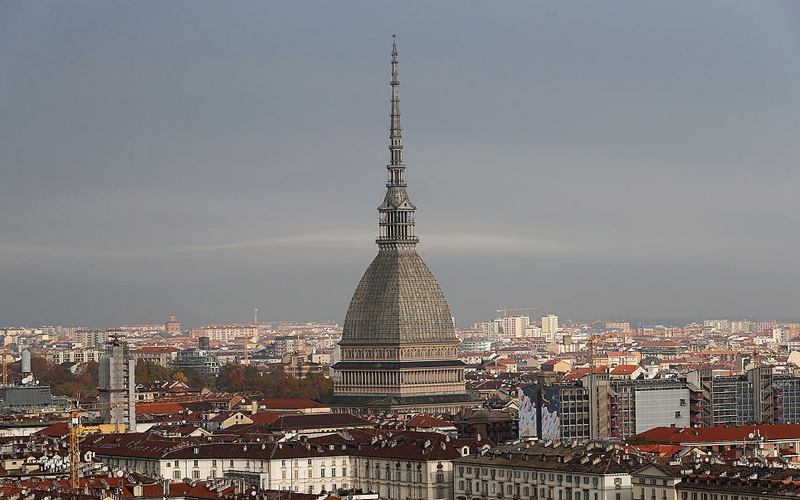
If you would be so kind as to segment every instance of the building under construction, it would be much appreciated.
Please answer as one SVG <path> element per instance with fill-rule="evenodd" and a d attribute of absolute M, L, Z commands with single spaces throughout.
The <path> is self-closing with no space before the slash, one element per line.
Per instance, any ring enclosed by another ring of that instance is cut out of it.
<path fill-rule="evenodd" d="M 130 355 L 127 344 L 123 338 L 116 337 L 107 342 L 105 354 L 101 357 L 99 365 L 99 402 L 101 406 L 101 416 L 103 424 L 124 424 L 128 430 L 136 431 L 135 390 L 135 361 Z"/>

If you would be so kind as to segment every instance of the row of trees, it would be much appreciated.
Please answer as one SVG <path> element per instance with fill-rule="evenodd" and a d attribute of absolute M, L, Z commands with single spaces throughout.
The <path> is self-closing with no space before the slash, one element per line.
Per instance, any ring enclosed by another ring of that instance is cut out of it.
<path fill-rule="evenodd" d="M 222 367 L 217 377 L 200 373 L 190 369 L 184 370 L 172 370 L 151 362 L 139 361 L 135 369 L 135 381 L 139 384 L 173 381 L 185 383 L 192 388 L 208 388 L 223 392 L 260 393 L 266 398 L 305 398 L 325 402 L 333 395 L 333 381 L 323 376 L 315 374 L 303 379 L 297 379 L 278 368 L 272 371 L 263 372 L 252 366 L 226 365 Z M 74 396 L 79 393 L 84 395 L 99 387 L 99 366 L 97 362 L 91 361 L 79 364 L 74 374 L 69 366 L 49 364 L 44 358 L 33 356 L 31 362 L 34 376 L 42 385 L 50 385 L 52 394 Z M 19 362 L 9 365 L 9 373 L 19 373 Z"/>
<path fill-rule="evenodd" d="M 265 397 L 282 398 L 304 398 L 324 402 L 331 398 L 333 392 L 333 381 L 320 374 L 310 374 L 305 378 L 298 379 L 287 373 L 279 367 L 273 371 L 261 372 L 258 368 L 250 366 L 226 365 L 221 369 L 216 381 L 217 388 L 230 392 L 252 392 L 263 393 Z"/>

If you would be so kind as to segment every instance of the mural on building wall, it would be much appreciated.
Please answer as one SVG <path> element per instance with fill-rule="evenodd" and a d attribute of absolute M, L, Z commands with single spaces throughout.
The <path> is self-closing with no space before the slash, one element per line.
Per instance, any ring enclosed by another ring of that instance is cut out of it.
<path fill-rule="evenodd" d="M 560 439 L 561 435 L 560 408 L 560 394 L 558 390 L 550 387 L 541 387 L 538 383 L 518 389 L 519 405 L 519 434 L 521 438 L 537 437 L 544 440 L 553 440 Z"/>
<path fill-rule="evenodd" d="M 536 424 L 535 399 L 536 399 L 534 389 L 536 385 L 518 388 L 519 407 L 518 416 L 519 422 L 518 426 L 520 439 L 535 437 L 537 433 Z"/>

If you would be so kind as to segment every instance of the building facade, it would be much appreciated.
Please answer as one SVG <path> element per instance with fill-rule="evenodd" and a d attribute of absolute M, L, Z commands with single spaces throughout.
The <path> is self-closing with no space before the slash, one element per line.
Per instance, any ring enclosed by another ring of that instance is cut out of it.
<path fill-rule="evenodd" d="M 99 393 L 98 397 L 101 408 L 101 417 L 104 424 L 126 424 L 128 429 L 136 429 L 135 392 L 135 360 L 130 356 L 127 344 L 116 336 L 107 344 L 105 354 L 101 357 L 99 365 Z"/>
<path fill-rule="evenodd" d="M 459 341 L 455 334 L 452 316 L 444 296 L 433 275 L 416 251 L 418 239 L 415 233 L 415 206 L 410 200 L 406 190 L 405 169 L 400 121 L 397 47 L 393 42 L 392 55 L 390 135 L 387 189 L 384 200 L 378 208 L 379 218 L 378 253 L 359 282 L 348 308 L 340 343 L 341 360 L 333 366 L 336 373 L 333 397 L 330 404 L 337 412 L 455 412 L 472 403 L 465 390 L 464 365 L 458 358 Z"/>

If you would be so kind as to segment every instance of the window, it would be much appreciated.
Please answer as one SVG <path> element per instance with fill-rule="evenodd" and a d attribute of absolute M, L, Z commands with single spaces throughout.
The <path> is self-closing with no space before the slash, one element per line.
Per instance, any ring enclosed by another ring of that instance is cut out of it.
<path fill-rule="evenodd" d="M 322 478 L 326 477 L 325 474 L 325 469 L 323 469 L 325 468 L 321 469 L 320 477 Z"/>
<path fill-rule="evenodd" d="M 212 468 L 216 468 L 217 466 L 217 460 L 212 460 Z"/>
<path fill-rule="evenodd" d="M 312 465 L 312 460 L 310 459 L 307 460 L 307 465 Z"/>
<path fill-rule="evenodd" d="M 166 466 L 167 468 L 171 467 L 171 462 L 166 462 Z"/>
<path fill-rule="evenodd" d="M 281 465 L 282 467 L 286 467 L 286 460 L 281 460 Z M 232 463 L 231 464 L 232 466 Z"/>
<path fill-rule="evenodd" d="M 464 481 L 462 480 L 461 479 L 458 483 L 458 488 L 460 491 L 464 489 Z"/>
<path fill-rule="evenodd" d="M 193 470 L 192 473 L 192 478 L 195 479 L 199 479 L 200 475 L 200 471 L 198 470 Z"/>
<path fill-rule="evenodd" d="M 198 467 L 199 465 L 199 461 L 197 460 L 193 460 L 193 465 L 194 467 Z"/>
<path fill-rule="evenodd" d="M 436 476 L 436 482 L 437 484 L 441 484 L 444 483 L 444 473 L 442 472 L 438 472 Z"/>
<path fill-rule="evenodd" d="M 181 479 L 181 475 L 179 470 L 174 470 L 173 474 L 173 478 L 176 479 Z"/>
<path fill-rule="evenodd" d="M 464 475 L 464 467 L 459 465 L 458 472 L 459 477 L 463 477 Z"/>
<path fill-rule="evenodd" d="M 176 460 L 174 462 L 174 467 L 179 467 L 179 462 L 180 461 Z"/>
<path fill-rule="evenodd" d="M 331 477 L 336 477 L 336 470 L 337 469 L 333 468 L 331 470 Z"/>
<path fill-rule="evenodd" d="M 229 463 L 229 467 L 234 467 L 234 460 L 230 460 Z M 281 461 L 283 462 L 282 465 L 285 466 L 285 461 Z"/>
<path fill-rule="evenodd" d="M 347 475 L 347 470 L 346 468 L 342 468 L 342 476 L 346 477 Z M 410 479 L 409 477 L 409 481 L 410 483 Z"/>

